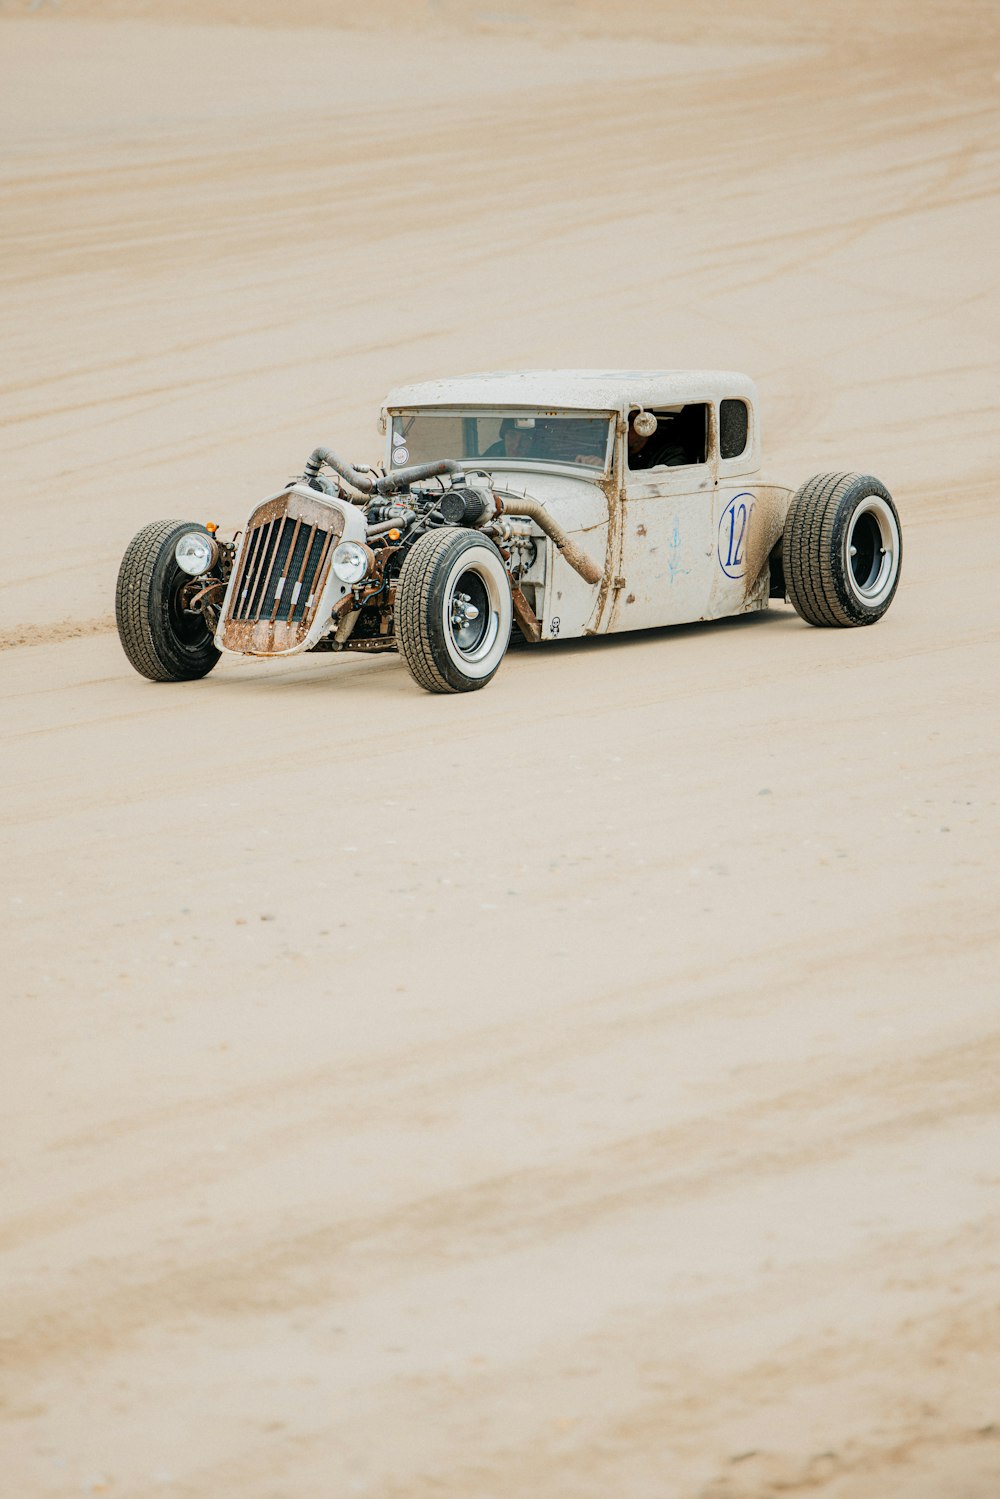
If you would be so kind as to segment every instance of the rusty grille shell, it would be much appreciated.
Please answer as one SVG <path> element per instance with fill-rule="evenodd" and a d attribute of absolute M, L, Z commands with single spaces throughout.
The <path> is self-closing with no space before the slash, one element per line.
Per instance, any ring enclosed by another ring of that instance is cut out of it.
<path fill-rule="evenodd" d="M 291 490 L 260 505 L 251 515 L 239 551 L 219 633 L 220 643 L 229 651 L 261 656 L 285 655 L 302 647 L 314 622 L 329 574 L 333 552 L 344 531 L 344 516 L 338 509 Z"/>

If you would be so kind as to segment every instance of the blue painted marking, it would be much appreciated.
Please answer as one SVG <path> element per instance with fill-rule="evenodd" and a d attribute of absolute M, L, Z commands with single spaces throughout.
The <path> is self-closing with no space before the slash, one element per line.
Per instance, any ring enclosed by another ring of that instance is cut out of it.
<path fill-rule="evenodd" d="M 718 530 L 718 558 L 720 566 L 727 577 L 734 579 L 742 578 L 745 571 L 746 547 L 750 522 L 755 506 L 755 498 L 750 492 L 744 492 L 733 497 L 722 514 Z"/>
<path fill-rule="evenodd" d="M 677 576 L 687 574 L 690 570 L 680 566 L 680 558 L 682 539 L 678 518 L 675 516 L 672 530 L 668 544 L 667 572 L 671 586 Z"/>

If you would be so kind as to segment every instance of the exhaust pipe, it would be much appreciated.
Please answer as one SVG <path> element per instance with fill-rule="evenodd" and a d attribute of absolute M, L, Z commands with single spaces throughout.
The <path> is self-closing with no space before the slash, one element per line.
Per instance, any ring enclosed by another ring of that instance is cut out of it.
<path fill-rule="evenodd" d="M 320 469 L 324 464 L 336 472 L 361 494 L 368 495 L 373 491 L 374 481 L 370 474 L 363 473 L 339 457 L 330 449 L 323 447 L 316 447 L 304 466 L 304 477 L 307 483 L 318 475 Z"/>
<path fill-rule="evenodd" d="M 388 496 L 421 480 L 448 474 L 459 483 L 463 482 L 465 477 L 463 465 L 456 460 L 445 459 L 394 470 L 376 482 L 374 487 L 379 495 Z"/>
<path fill-rule="evenodd" d="M 586 553 L 575 544 L 560 524 L 540 502 L 526 496 L 517 496 L 508 500 L 498 497 L 501 511 L 511 515 L 524 516 L 534 521 L 554 543 L 569 565 L 589 584 L 598 584 L 603 578 L 603 569 L 597 566 Z"/>

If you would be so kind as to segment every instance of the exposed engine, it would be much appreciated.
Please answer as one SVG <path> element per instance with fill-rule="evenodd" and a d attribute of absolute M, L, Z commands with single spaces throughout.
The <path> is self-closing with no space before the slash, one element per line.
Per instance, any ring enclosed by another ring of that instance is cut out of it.
<path fill-rule="evenodd" d="M 312 489 L 347 500 L 365 513 L 366 541 L 372 552 L 365 588 L 354 591 L 353 604 L 332 633 L 319 643 L 318 649 L 379 650 L 394 644 L 387 606 L 391 590 L 412 547 L 422 535 L 439 527 L 462 527 L 480 530 L 494 542 L 505 562 L 515 589 L 539 555 L 530 519 L 503 514 L 504 501 L 493 489 L 491 476 L 484 471 L 467 472 L 459 463 L 448 459 L 386 474 L 345 464 L 327 449 L 317 449 L 310 457 L 302 478 Z M 521 614 L 530 617 L 530 607 L 521 599 Z M 336 476 L 320 475 L 320 467 L 330 467 Z"/>
<path fill-rule="evenodd" d="M 579 549 L 543 506 L 525 496 L 506 502 L 494 491 L 491 475 L 484 471 L 467 472 L 461 463 L 447 459 L 395 470 L 386 475 L 368 468 L 351 466 L 327 448 L 317 448 L 309 457 L 303 475 L 304 482 L 328 494 L 337 494 L 365 510 L 369 542 L 386 536 L 400 552 L 400 567 L 408 549 L 421 534 L 439 525 L 479 528 L 497 544 L 515 581 L 531 567 L 538 552 L 530 522 L 549 535 L 571 566 L 591 584 L 600 581 L 601 571 Z M 322 467 L 332 469 L 337 478 L 320 477 Z M 516 506 L 513 515 L 503 512 Z"/>
<path fill-rule="evenodd" d="M 204 535 L 187 542 L 193 556 L 212 555 L 213 564 L 182 587 L 181 602 L 186 613 L 201 615 L 227 648 L 254 654 L 281 654 L 293 648 L 373 651 L 396 646 L 393 610 L 397 585 L 406 560 L 423 537 L 441 528 L 475 530 L 488 537 L 502 559 L 511 583 L 515 620 L 528 639 L 538 639 L 541 628 L 533 610 L 532 586 L 519 586 L 539 558 L 540 532 L 549 537 L 569 564 L 592 585 L 601 580 L 602 570 L 581 551 L 542 504 L 530 497 L 498 494 L 488 471 L 467 472 L 461 463 L 447 459 L 385 472 L 347 463 L 327 448 L 316 448 L 287 492 L 256 509 L 239 546 Z M 363 530 L 331 521 L 329 508 L 305 498 L 307 491 L 338 500 L 363 518 Z M 322 580 L 329 578 L 340 592 L 332 600 Z M 321 591 L 328 600 L 327 612 L 319 613 Z"/>

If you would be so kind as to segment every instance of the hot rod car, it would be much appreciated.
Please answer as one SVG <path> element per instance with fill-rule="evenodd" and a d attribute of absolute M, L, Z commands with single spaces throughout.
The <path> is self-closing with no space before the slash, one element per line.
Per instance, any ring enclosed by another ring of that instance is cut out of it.
<path fill-rule="evenodd" d="M 115 614 L 125 654 L 138 672 L 155 681 L 192 680 L 210 672 L 223 652 L 273 658 L 308 651 L 399 651 L 416 682 L 433 693 L 481 688 L 495 675 L 512 637 L 534 642 L 707 620 L 768 608 L 769 599 L 786 598 L 811 625 L 841 627 L 873 624 L 887 611 L 898 585 L 902 548 L 899 514 L 887 489 L 872 477 L 847 472 L 818 474 L 794 490 L 762 475 L 756 388 L 746 376 L 724 372 L 550 371 L 486 374 L 405 386 L 389 394 L 380 418 L 386 444 L 380 466 L 353 465 L 323 446 L 312 451 L 300 476 L 252 510 L 243 531 L 227 541 L 215 525 L 166 520 L 143 527 L 125 552 L 118 579 Z"/>

